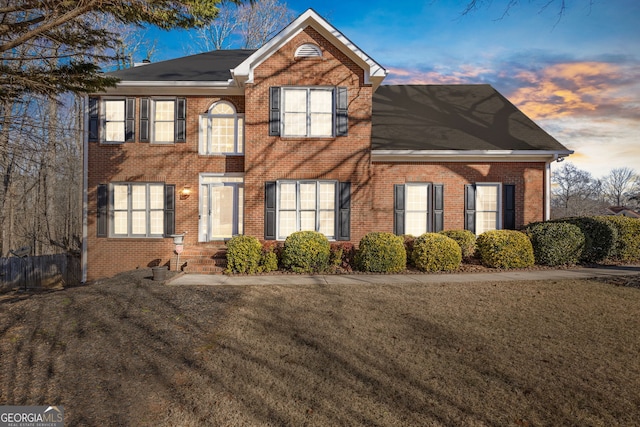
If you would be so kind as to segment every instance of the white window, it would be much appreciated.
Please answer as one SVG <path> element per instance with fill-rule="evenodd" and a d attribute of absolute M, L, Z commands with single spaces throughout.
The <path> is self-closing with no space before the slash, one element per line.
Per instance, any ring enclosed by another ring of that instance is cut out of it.
<path fill-rule="evenodd" d="M 104 126 L 103 141 L 109 143 L 119 143 L 125 141 L 126 103 L 125 99 L 106 99 L 103 104 L 104 108 Z"/>
<path fill-rule="evenodd" d="M 112 237 L 161 237 L 164 233 L 164 184 L 144 183 L 118 183 L 112 185 L 112 193 L 111 205 Z"/>
<path fill-rule="evenodd" d="M 336 222 L 336 182 L 332 181 L 279 181 L 278 186 L 277 221 L 278 239 L 284 239 L 293 232 L 300 231 L 319 231 L 331 239 L 335 238 Z"/>
<path fill-rule="evenodd" d="M 173 143 L 175 140 L 175 112 L 176 108 L 175 103 L 175 99 L 154 99 L 152 105 L 153 105 L 152 114 L 152 141 L 156 143 Z"/>
<path fill-rule="evenodd" d="M 283 136 L 298 137 L 329 137 L 333 136 L 333 124 L 334 96 L 333 88 L 290 88 L 286 87 L 282 88 L 283 102 L 282 110 Z"/>
<path fill-rule="evenodd" d="M 486 231 L 500 229 L 500 193 L 501 184 L 493 183 L 476 183 L 476 205 L 475 228 L 475 233 L 479 235 Z"/>
<path fill-rule="evenodd" d="M 428 226 L 430 218 L 430 194 L 431 188 L 430 184 L 413 184 L 406 184 L 405 229 L 405 234 L 416 236 L 420 236 L 430 230 Z"/>
<path fill-rule="evenodd" d="M 210 109 L 208 113 L 200 116 L 199 149 L 199 154 L 239 154 L 243 153 L 244 147 L 244 114 L 238 114 L 232 104 L 222 101 L 213 105 Z"/>

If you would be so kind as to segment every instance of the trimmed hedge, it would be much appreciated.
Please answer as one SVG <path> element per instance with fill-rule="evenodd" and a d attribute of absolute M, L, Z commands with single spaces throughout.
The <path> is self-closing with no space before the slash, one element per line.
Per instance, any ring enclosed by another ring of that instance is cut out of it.
<path fill-rule="evenodd" d="M 617 230 L 617 238 L 609 257 L 614 260 L 624 261 L 626 262 L 640 260 L 640 219 L 621 216 L 597 216 L 596 219 L 610 224 Z"/>
<path fill-rule="evenodd" d="M 440 233 L 454 240 L 460 246 L 462 253 L 463 259 L 468 259 L 473 257 L 475 253 L 476 249 L 476 235 L 472 232 L 468 230 L 445 230 L 438 233 Z"/>
<path fill-rule="evenodd" d="M 462 260 L 462 250 L 458 243 L 453 239 L 439 233 L 425 233 L 414 240 L 412 255 L 413 264 L 419 269 L 423 271 L 433 272 L 438 271 L 452 271 L 458 269 Z"/>
<path fill-rule="evenodd" d="M 573 265 L 579 262 L 584 248 L 585 238 L 580 228 L 575 225 L 568 223 L 559 223 L 548 222 L 544 223 L 537 223 L 526 227 L 525 232 L 530 238 L 534 253 L 536 264 L 552 266 L 563 265 Z"/>
<path fill-rule="evenodd" d="M 263 246 L 262 251 L 260 262 L 260 268 L 259 266 L 261 272 L 270 272 L 278 270 L 278 259 L 277 255 L 272 247 L 267 247 Z"/>
<path fill-rule="evenodd" d="M 329 267 L 330 253 L 330 245 L 328 239 L 321 233 L 313 231 L 299 231 L 291 234 L 286 238 L 282 255 L 282 263 L 284 267 L 290 269 L 295 272 L 302 273 L 324 272 Z"/>
<path fill-rule="evenodd" d="M 227 243 L 227 267 L 225 271 L 228 274 L 234 273 L 249 274 L 254 274 L 260 271 L 260 264 L 262 256 L 262 245 L 255 237 L 243 235 L 233 236 Z"/>
<path fill-rule="evenodd" d="M 532 244 L 526 234 L 513 230 L 493 230 L 482 233 L 477 239 L 477 253 L 485 266 L 496 268 L 522 268 L 532 266 L 535 261 Z"/>
<path fill-rule="evenodd" d="M 403 237 L 386 232 L 371 232 L 364 236 L 360 241 L 358 251 L 356 252 L 355 261 L 356 266 L 359 270 L 367 272 L 399 272 L 405 270 L 407 260 Z"/>
<path fill-rule="evenodd" d="M 603 220 L 595 217 L 569 217 L 550 221 L 553 222 L 568 223 L 578 226 L 582 232 L 585 238 L 584 250 L 580 259 L 581 262 L 600 262 L 608 258 L 613 254 L 618 235 L 616 227 L 609 222 Z"/>

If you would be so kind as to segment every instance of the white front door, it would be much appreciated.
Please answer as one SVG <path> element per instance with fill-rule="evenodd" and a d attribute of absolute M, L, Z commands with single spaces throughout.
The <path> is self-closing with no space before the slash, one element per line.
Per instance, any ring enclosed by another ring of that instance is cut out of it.
<path fill-rule="evenodd" d="M 200 216 L 199 227 L 199 241 L 214 241 L 230 239 L 232 236 L 243 233 L 243 184 L 236 182 L 219 182 L 215 183 L 201 183 L 199 194 L 200 203 L 199 212 Z"/>

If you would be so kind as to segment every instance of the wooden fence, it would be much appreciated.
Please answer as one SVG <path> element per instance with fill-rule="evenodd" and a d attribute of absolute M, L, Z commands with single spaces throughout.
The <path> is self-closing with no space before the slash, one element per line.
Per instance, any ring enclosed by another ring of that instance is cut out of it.
<path fill-rule="evenodd" d="M 49 288 L 61 285 L 67 286 L 79 284 L 81 279 L 81 265 L 80 258 L 65 254 L 57 254 L 22 258 L 16 257 L 0 258 L 0 291 L 5 291 L 16 288 L 29 289 Z"/>

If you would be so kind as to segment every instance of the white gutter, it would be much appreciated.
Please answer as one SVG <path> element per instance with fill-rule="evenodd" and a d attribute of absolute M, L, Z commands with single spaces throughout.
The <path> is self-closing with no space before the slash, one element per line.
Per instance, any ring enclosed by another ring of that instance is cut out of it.
<path fill-rule="evenodd" d="M 82 104 L 83 113 L 82 115 L 83 121 L 81 125 L 83 144 L 83 173 L 82 196 L 82 236 L 81 259 L 81 265 L 82 273 L 81 282 L 84 283 L 87 281 L 87 258 L 88 214 L 88 130 L 87 126 L 88 120 L 88 96 L 84 96 Z"/>
<path fill-rule="evenodd" d="M 549 161 L 568 156 L 574 152 L 570 150 L 556 151 L 550 150 L 372 150 L 372 161 L 405 162 L 435 161 L 458 162 L 468 162 L 475 159 L 485 162 L 493 160 L 505 162 L 531 161 Z"/>
<path fill-rule="evenodd" d="M 206 82 L 184 81 L 120 81 L 116 87 L 104 89 L 103 93 L 110 94 L 114 93 L 120 95 L 142 95 L 147 94 L 150 96 L 175 95 L 200 95 L 205 94 L 209 95 L 218 94 L 230 96 L 235 95 L 244 96 L 244 89 L 240 87 L 232 80 L 226 81 Z"/>

